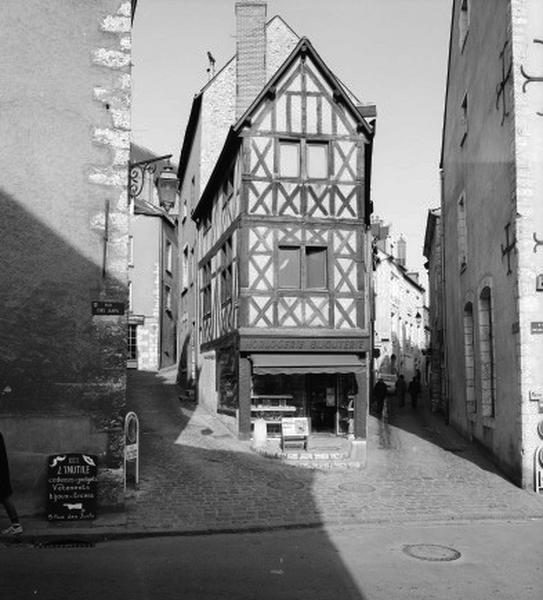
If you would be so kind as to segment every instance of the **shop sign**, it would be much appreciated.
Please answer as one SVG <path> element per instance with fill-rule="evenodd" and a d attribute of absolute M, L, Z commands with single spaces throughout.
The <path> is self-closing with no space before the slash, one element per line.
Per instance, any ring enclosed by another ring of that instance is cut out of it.
<path fill-rule="evenodd" d="M 543 334 L 543 321 L 539 322 L 531 322 L 531 333 L 534 334 Z"/>
<path fill-rule="evenodd" d="M 53 455 L 48 457 L 47 491 L 48 501 L 48 519 L 52 521 L 73 520 L 86 520 L 96 518 L 97 476 L 97 457 L 93 455 L 69 453 Z"/>

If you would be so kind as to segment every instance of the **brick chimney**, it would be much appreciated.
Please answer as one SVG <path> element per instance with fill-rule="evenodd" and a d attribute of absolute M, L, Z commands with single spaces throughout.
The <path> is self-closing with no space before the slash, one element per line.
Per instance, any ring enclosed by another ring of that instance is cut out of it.
<path fill-rule="evenodd" d="M 264 87 L 266 80 L 266 32 L 265 28 L 267 7 L 265 1 L 241 0 L 235 3 L 237 50 L 237 78 L 236 101 L 236 119 L 241 116 Z"/>

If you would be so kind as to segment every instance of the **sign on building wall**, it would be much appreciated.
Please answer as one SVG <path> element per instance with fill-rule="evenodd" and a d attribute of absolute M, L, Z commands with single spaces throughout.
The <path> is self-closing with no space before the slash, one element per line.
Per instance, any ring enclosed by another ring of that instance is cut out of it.
<path fill-rule="evenodd" d="M 125 305 L 123 302 L 101 301 L 92 301 L 91 306 L 92 315 L 100 316 L 123 315 L 125 314 Z"/>
<path fill-rule="evenodd" d="M 48 475 L 47 484 L 48 506 L 48 519 L 52 521 L 67 520 L 86 520 L 96 518 L 97 472 L 97 459 L 95 455 L 79 454 L 56 454 L 48 457 Z"/>

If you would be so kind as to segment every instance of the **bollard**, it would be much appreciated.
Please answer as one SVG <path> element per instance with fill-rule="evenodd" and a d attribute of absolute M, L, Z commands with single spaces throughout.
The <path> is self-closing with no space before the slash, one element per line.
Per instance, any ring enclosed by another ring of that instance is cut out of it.
<path fill-rule="evenodd" d="M 266 445 L 267 441 L 267 427 L 266 420 L 261 417 L 254 420 L 253 441 L 253 448 L 262 448 Z"/>

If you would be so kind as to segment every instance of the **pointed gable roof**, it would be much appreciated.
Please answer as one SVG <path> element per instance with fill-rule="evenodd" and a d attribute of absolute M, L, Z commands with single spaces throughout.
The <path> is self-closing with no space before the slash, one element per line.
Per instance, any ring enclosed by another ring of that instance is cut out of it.
<path fill-rule="evenodd" d="M 240 133 L 267 98 L 274 96 L 276 87 L 283 77 L 298 58 L 302 56 L 309 56 L 324 79 L 333 90 L 334 100 L 343 104 L 356 123 L 358 130 L 366 135 L 368 142 L 373 141 L 374 131 L 374 126 L 367 121 L 362 112 L 363 106 L 356 106 L 354 97 L 328 67 L 316 51 L 307 37 L 302 37 L 290 54 L 264 87 L 242 116 L 232 125 L 207 183 L 198 203 L 192 212 L 192 219 L 198 221 L 206 207 L 212 200 L 213 195 L 221 181 L 222 174 L 232 161 L 241 142 Z M 374 111 L 368 111 L 373 117 Z M 369 177 L 365 184 L 369 186 Z"/>
<path fill-rule="evenodd" d="M 277 84 L 292 65 L 300 56 L 310 56 L 320 73 L 333 90 L 335 102 L 342 102 L 360 128 L 369 138 L 373 137 L 374 129 L 364 117 L 359 106 L 355 104 L 353 96 L 327 66 L 315 49 L 307 37 L 302 37 L 289 56 L 264 87 L 261 92 L 233 127 L 234 131 L 239 132 L 267 97 L 274 94 Z"/>

